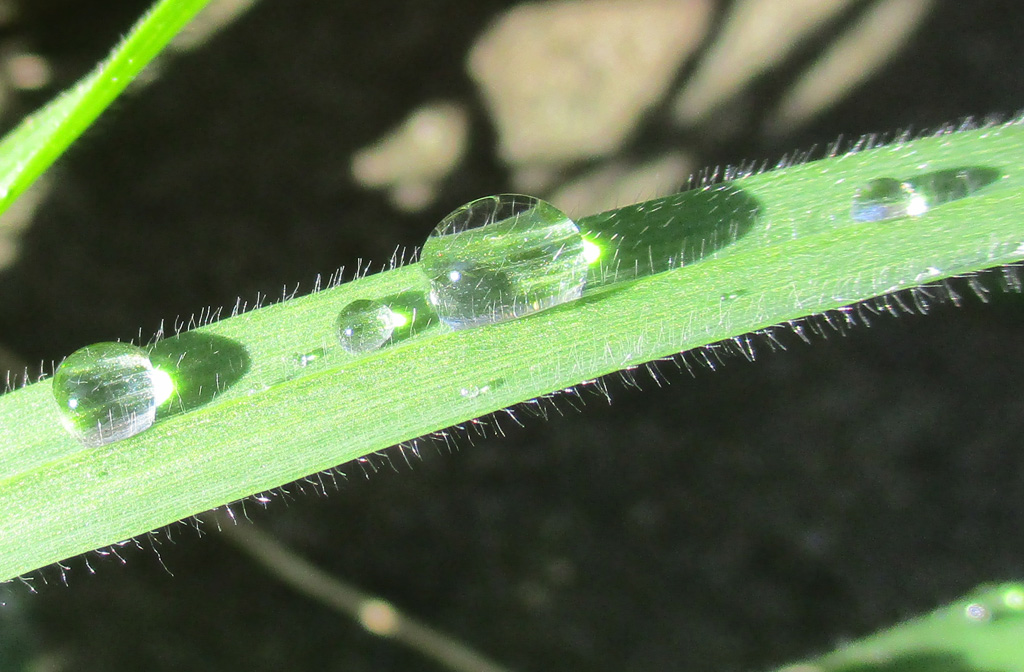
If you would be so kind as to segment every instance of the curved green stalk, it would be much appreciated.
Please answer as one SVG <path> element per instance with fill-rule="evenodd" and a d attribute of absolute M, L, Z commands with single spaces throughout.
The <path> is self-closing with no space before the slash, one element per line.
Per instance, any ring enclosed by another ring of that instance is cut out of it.
<path fill-rule="evenodd" d="M 779 672 L 895 672 L 932 672 L 936 670 L 987 671 L 1020 669 L 1022 657 L 1021 643 L 1024 639 L 1024 583 L 1008 583 L 1000 585 L 981 586 L 959 600 L 925 615 L 839 647 L 834 651 L 814 659 L 782 668 Z"/>
<path fill-rule="evenodd" d="M 48 380 L 0 397 L 0 580 L 82 552 L 101 547 L 417 437 L 632 366 L 901 289 L 1024 259 L 1024 125 L 1016 124 L 941 135 L 790 167 L 580 220 L 583 234 L 604 247 L 604 260 L 593 267 L 589 290 L 577 301 L 523 319 L 454 332 L 432 319 L 425 298 L 428 283 L 416 263 L 203 326 L 157 344 L 151 357 L 177 377 L 180 395 L 152 428 L 136 436 L 98 448 L 84 448 L 60 427 Z M 965 176 L 971 189 L 921 216 L 861 222 L 850 215 L 858 187 L 888 177 L 921 189 Z M 336 345 L 335 322 L 338 310 L 354 299 L 375 299 L 416 317 L 381 350 L 361 356 L 347 354 Z"/>
<path fill-rule="evenodd" d="M 207 4 L 210 0 L 160 0 L 140 20 L 118 47 L 86 77 L 42 109 L 24 120 L 0 142 L 0 212 L 4 211 L 35 181 L 132 81 L 142 70 L 191 19 Z"/>

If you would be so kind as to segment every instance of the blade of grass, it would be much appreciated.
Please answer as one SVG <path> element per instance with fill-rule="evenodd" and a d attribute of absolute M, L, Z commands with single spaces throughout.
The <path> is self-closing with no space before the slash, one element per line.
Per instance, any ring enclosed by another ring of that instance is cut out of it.
<path fill-rule="evenodd" d="M 986 671 L 1020 669 L 1024 648 L 1024 585 L 1016 582 L 994 586 L 983 586 L 956 602 L 928 614 L 843 646 L 824 656 L 782 669 L 828 672 L 870 672 L 875 671 L 928 672 L 936 670 L 965 670 Z"/>
<path fill-rule="evenodd" d="M 158 344 L 168 361 L 217 360 L 210 370 L 177 370 L 181 384 L 196 376 L 228 387 L 184 412 L 166 414 L 153 428 L 129 439 L 98 448 L 83 448 L 60 427 L 48 380 L 0 397 L 0 578 L 9 578 L 70 556 L 125 539 L 194 514 L 278 486 L 378 450 L 641 363 L 890 292 L 1024 259 L 1024 124 L 953 133 L 822 160 L 737 180 L 733 185 L 759 213 L 746 234 L 697 263 L 630 281 L 608 284 L 577 301 L 525 319 L 455 333 L 422 318 L 394 343 L 361 358 L 331 348 L 336 312 L 355 298 L 374 298 L 395 306 L 421 306 L 427 283 L 415 264 L 223 320 Z M 863 223 L 850 218 L 851 201 L 858 186 L 875 177 L 906 178 L 965 167 L 979 168 L 999 177 L 973 195 L 944 205 L 921 217 Z M 640 235 L 655 220 L 682 237 L 702 224 L 684 219 L 696 211 L 688 204 L 709 192 L 695 191 L 581 220 L 581 230 L 606 237 L 616 226 L 624 241 Z M 313 351 L 324 355 L 307 367 L 298 366 L 298 356 Z"/>
<path fill-rule="evenodd" d="M 46 106 L 24 120 L 0 142 L 0 212 L 5 211 L 67 148 L 99 115 L 184 26 L 207 4 L 210 0 L 160 0 L 137 23 L 118 47 L 91 73 Z"/>

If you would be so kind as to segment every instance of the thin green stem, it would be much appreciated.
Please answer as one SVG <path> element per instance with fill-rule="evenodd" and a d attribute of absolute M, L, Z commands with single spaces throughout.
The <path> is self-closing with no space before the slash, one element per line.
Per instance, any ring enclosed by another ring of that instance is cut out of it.
<path fill-rule="evenodd" d="M 160 0 L 137 23 L 120 45 L 86 77 L 42 109 L 24 120 L 0 142 L 0 213 L 5 210 L 67 149 L 124 90 L 181 29 L 207 4 L 210 0 Z"/>

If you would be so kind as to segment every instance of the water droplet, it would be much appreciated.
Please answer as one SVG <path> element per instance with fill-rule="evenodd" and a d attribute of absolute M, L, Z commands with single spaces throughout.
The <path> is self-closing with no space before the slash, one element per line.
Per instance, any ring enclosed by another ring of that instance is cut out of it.
<path fill-rule="evenodd" d="M 745 296 L 749 293 L 747 289 L 738 289 L 731 292 L 723 293 L 720 297 L 720 302 L 727 302 L 736 300 Z"/>
<path fill-rule="evenodd" d="M 870 222 L 923 214 L 928 209 L 923 199 L 908 182 L 897 180 L 893 178 L 878 178 L 871 181 L 856 191 L 851 216 L 855 221 Z"/>
<path fill-rule="evenodd" d="M 132 436 L 146 430 L 154 423 L 157 407 L 173 395 L 174 385 L 169 375 L 153 366 L 146 352 L 140 348 L 124 343 L 107 342 L 87 346 L 70 355 L 57 369 L 52 386 L 63 426 L 83 444 L 91 447 L 100 446 Z"/>
<path fill-rule="evenodd" d="M 482 198 L 464 205 L 443 219 L 425 242 L 422 253 L 422 267 L 431 284 L 429 300 L 441 320 L 455 329 L 469 328 L 525 316 L 579 298 L 586 282 L 588 254 L 578 228 L 572 220 L 548 203 L 533 197 L 518 195 L 500 195 Z"/>
<path fill-rule="evenodd" d="M 999 178 L 1000 172 L 985 166 L 935 171 L 903 180 L 886 177 L 871 180 L 856 192 L 850 216 L 856 221 L 867 222 L 880 221 L 910 216 L 914 217 L 923 215 L 932 209 L 949 202 L 965 198 Z"/>
<path fill-rule="evenodd" d="M 368 299 L 358 299 L 345 306 L 338 316 L 337 327 L 340 344 L 348 353 L 359 354 L 378 349 L 390 339 L 395 329 L 407 323 L 407 319 L 379 301 Z"/>
<path fill-rule="evenodd" d="M 487 394 L 491 389 L 489 385 L 480 386 L 470 385 L 472 386 L 460 388 L 460 395 L 465 398 L 472 399 L 478 397 L 483 394 Z"/>
<path fill-rule="evenodd" d="M 309 366 L 326 355 L 328 349 L 321 347 L 295 356 L 295 361 L 298 366 L 303 367 Z"/>
<path fill-rule="evenodd" d="M 978 603 L 971 603 L 966 606 L 964 610 L 965 616 L 972 621 L 983 622 L 990 620 L 991 616 L 991 611 L 985 605 Z"/>

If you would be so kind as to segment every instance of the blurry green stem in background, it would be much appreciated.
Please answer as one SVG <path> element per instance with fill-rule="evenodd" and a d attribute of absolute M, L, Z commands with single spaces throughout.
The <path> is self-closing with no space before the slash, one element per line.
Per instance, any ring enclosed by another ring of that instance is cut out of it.
<path fill-rule="evenodd" d="M 168 43 L 211 0 L 160 0 L 139 21 L 105 61 L 101 62 L 95 70 L 49 104 L 24 120 L 0 142 L 0 213 L 6 210 L 96 119 L 125 89 Z"/>

